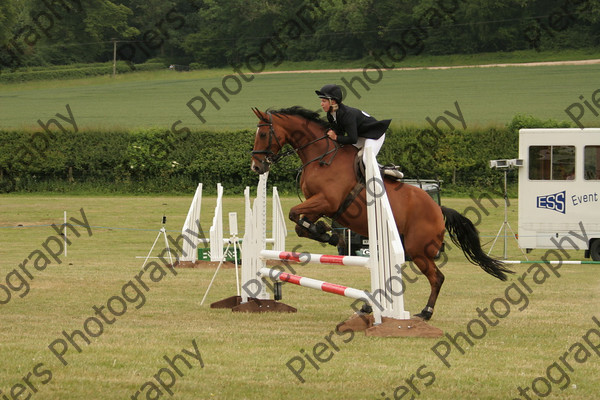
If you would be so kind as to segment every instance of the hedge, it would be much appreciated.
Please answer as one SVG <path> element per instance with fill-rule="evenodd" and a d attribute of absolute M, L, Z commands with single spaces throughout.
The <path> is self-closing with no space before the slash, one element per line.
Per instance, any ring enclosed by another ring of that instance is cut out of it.
<path fill-rule="evenodd" d="M 44 190 L 68 191 L 79 188 L 102 192 L 148 193 L 163 192 L 191 192 L 200 181 L 208 193 L 214 191 L 217 183 L 222 183 L 229 194 L 242 193 L 245 186 L 257 184 L 257 177 L 250 168 L 254 132 L 249 130 L 225 132 L 184 131 L 176 134 L 162 129 L 149 129 L 132 131 L 58 132 L 52 134 L 0 130 L 0 192 L 24 192 Z M 518 154 L 518 128 L 535 126 L 562 127 L 566 124 L 518 116 L 508 127 L 493 127 L 456 131 L 435 131 L 430 128 L 408 127 L 391 127 L 386 136 L 386 141 L 378 157 L 381 164 L 398 164 L 408 178 L 440 178 L 448 186 L 465 189 L 498 187 L 501 183 L 501 175 L 489 168 L 489 159 L 516 158 Z M 295 193 L 299 160 L 295 155 L 284 159 L 272 168 L 270 182 L 278 186 L 282 192 Z"/>
<path fill-rule="evenodd" d="M 106 63 L 102 64 L 83 64 L 68 66 L 37 67 L 25 68 L 12 72 L 3 72 L 0 76 L 0 83 L 17 83 L 29 81 L 43 80 L 72 79 L 103 75 L 109 75 L 113 73 L 113 67 L 112 63 Z M 119 61 L 116 69 L 119 74 L 135 71 L 147 71 L 165 69 L 164 63 L 150 63 L 134 65 L 129 65 L 127 62 Z"/>

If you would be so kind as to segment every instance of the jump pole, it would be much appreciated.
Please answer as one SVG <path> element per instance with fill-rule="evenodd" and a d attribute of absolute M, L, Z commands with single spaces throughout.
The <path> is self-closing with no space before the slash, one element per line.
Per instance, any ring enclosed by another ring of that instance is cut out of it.
<path fill-rule="evenodd" d="M 577 260 L 530 260 L 526 261 L 518 260 L 504 260 L 501 262 L 508 264 L 541 264 L 566 265 L 571 264 L 571 265 L 594 264 L 600 264 L 600 261 L 582 260 L 583 261 Z"/>
<path fill-rule="evenodd" d="M 267 250 L 260 250 L 260 257 L 271 260 L 278 260 L 303 263 L 332 264 L 348 266 L 359 266 L 369 268 L 369 258 L 365 257 L 355 256 L 329 255 L 306 253 L 298 253 L 285 251 Z"/>
<path fill-rule="evenodd" d="M 258 271 L 261 277 L 267 277 L 281 281 L 325 292 L 339 295 L 367 302 L 371 302 L 369 294 L 366 291 L 344 286 L 310 278 L 300 276 L 268 268 L 262 268 Z"/>

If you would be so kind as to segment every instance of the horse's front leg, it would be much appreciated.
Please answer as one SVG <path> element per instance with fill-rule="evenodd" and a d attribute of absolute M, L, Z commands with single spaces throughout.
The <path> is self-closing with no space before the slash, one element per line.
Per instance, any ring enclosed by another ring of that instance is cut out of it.
<path fill-rule="evenodd" d="M 326 213 L 330 212 L 331 206 L 324 195 L 318 194 L 308 199 L 302 203 L 290 209 L 289 216 L 290 220 L 296 223 L 296 233 L 301 237 L 308 237 L 308 238 L 333 245 L 337 245 L 339 241 L 339 236 L 335 233 L 331 235 L 327 233 L 328 229 L 324 223 L 314 223 Z"/>

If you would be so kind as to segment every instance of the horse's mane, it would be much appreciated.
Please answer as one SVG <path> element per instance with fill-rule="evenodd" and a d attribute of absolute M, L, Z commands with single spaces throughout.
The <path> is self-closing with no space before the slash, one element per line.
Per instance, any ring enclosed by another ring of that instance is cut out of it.
<path fill-rule="evenodd" d="M 329 122 L 320 117 L 320 116 L 317 112 L 304 108 L 300 106 L 294 106 L 292 107 L 279 109 L 277 110 L 270 109 L 266 111 L 275 115 L 280 114 L 294 116 L 298 116 L 317 123 L 324 127 L 329 125 Z"/>

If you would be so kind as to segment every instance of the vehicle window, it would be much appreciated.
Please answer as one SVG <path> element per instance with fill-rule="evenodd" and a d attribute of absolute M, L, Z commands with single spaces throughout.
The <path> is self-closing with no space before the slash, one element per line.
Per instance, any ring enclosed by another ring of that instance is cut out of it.
<path fill-rule="evenodd" d="M 552 146 L 552 180 L 573 180 L 575 177 L 575 146 Z"/>
<path fill-rule="evenodd" d="M 587 180 L 600 180 L 600 146 L 584 146 L 584 178 Z"/>
<path fill-rule="evenodd" d="M 529 179 L 536 180 L 549 180 L 551 175 L 551 146 L 529 146 Z"/>
<path fill-rule="evenodd" d="M 571 180 L 575 178 L 575 146 L 529 146 L 529 179 L 536 180 Z"/>

